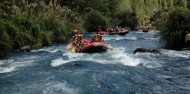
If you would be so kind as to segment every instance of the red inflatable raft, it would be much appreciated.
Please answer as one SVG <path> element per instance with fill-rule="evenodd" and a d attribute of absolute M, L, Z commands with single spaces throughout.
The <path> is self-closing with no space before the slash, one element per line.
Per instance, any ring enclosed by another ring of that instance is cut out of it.
<path fill-rule="evenodd" d="M 108 32 L 104 32 L 102 31 L 100 32 L 95 33 L 97 34 L 104 35 L 108 34 Z"/>
<path fill-rule="evenodd" d="M 90 53 L 103 52 L 107 51 L 108 47 L 105 43 L 101 42 L 93 42 L 91 43 L 90 43 L 78 49 L 80 51 L 78 52 Z"/>
<path fill-rule="evenodd" d="M 124 35 L 128 33 L 128 30 L 122 30 L 124 31 L 114 32 L 110 32 L 107 34 L 112 35 Z"/>
<path fill-rule="evenodd" d="M 91 42 L 87 40 L 85 40 L 84 45 L 85 46 L 77 47 L 73 47 L 75 46 L 71 47 L 71 50 L 74 52 L 92 53 L 102 52 L 106 52 L 108 49 L 108 47 L 105 43 L 101 42 Z"/>

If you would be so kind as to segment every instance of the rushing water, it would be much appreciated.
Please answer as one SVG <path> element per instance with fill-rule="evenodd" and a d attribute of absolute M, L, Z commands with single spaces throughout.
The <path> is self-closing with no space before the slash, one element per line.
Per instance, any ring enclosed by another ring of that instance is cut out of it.
<path fill-rule="evenodd" d="M 0 60 L 0 94 L 85 94 L 144 94 L 190 94 L 190 51 L 179 51 L 169 50 L 163 49 L 162 45 L 161 45 L 158 33 L 152 32 L 144 33 L 139 31 L 137 32 L 131 32 L 124 36 L 115 35 L 109 36 L 104 36 L 104 38 L 109 47 L 114 48 L 114 51 L 110 51 L 103 53 L 90 54 L 84 53 L 73 53 L 67 49 L 66 50 L 66 45 L 55 45 L 50 47 L 44 48 L 38 50 L 34 50 L 31 52 L 13 53 L 9 60 Z M 161 54 L 142 53 L 132 54 L 135 49 L 140 47 L 145 48 L 151 49 L 155 49 L 160 50 Z M 91 35 L 88 35 L 87 38 L 91 37 Z"/>

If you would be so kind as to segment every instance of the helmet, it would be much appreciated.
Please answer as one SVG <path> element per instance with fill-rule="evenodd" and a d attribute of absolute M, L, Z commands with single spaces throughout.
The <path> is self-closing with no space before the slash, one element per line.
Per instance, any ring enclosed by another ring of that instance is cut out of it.
<path fill-rule="evenodd" d="M 72 31 L 76 33 L 78 31 L 76 29 Z"/>

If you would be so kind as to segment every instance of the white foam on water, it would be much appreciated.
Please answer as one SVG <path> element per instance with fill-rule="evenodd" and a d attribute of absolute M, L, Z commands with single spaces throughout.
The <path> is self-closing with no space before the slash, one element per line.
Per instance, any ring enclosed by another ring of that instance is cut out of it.
<path fill-rule="evenodd" d="M 17 68 L 15 67 L 5 67 L 7 68 L 0 67 L 0 73 L 8 73 L 13 71 Z"/>
<path fill-rule="evenodd" d="M 2 61 L 0 61 L 0 65 L 3 65 L 5 63 Z"/>
<path fill-rule="evenodd" d="M 143 64 L 142 65 L 147 67 L 148 68 L 160 67 L 161 65 L 159 63 L 151 61 L 152 60 L 148 60 L 140 58 L 139 57 L 139 56 L 135 54 L 136 55 L 126 53 L 124 47 L 117 47 L 119 48 L 115 48 L 114 51 L 110 51 L 109 53 L 109 51 L 104 53 L 96 53 L 92 54 L 80 53 L 74 53 L 69 51 L 63 54 L 64 57 L 69 57 L 65 59 L 61 58 L 58 58 L 54 60 L 52 60 L 51 65 L 52 67 L 56 67 L 67 63 L 79 60 L 90 61 L 99 63 L 104 64 L 121 64 L 129 66 L 138 66 L 139 64 Z M 147 58 L 152 58 L 151 55 L 155 55 L 153 54 L 146 54 L 146 56 L 150 56 L 150 57 Z M 109 47 L 111 47 L 110 45 Z"/>
<path fill-rule="evenodd" d="M 134 32 L 136 33 L 145 33 L 141 30 L 137 31 Z"/>
<path fill-rule="evenodd" d="M 62 55 L 68 57 L 68 59 L 58 58 L 54 60 L 51 61 L 51 65 L 52 67 L 56 67 L 67 63 L 70 62 L 74 61 L 81 60 L 84 58 L 84 54 L 86 53 L 74 53 L 70 51 L 67 52 Z"/>
<path fill-rule="evenodd" d="M 118 64 L 119 63 L 124 65 L 133 66 L 138 66 L 136 65 L 140 64 L 140 60 L 133 57 L 129 54 L 125 53 L 125 48 L 121 47 L 120 48 L 116 48 L 114 52 L 111 52 L 109 56 L 111 59 L 106 62 L 109 62 L 114 64 Z"/>
<path fill-rule="evenodd" d="M 177 57 L 186 58 L 190 58 L 190 53 L 187 52 L 190 52 L 190 51 L 181 51 L 167 50 L 162 50 L 162 53 L 167 56 L 170 57 L 175 57 L 173 58 Z"/>
<path fill-rule="evenodd" d="M 155 68 L 162 67 L 162 65 L 160 64 L 161 62 L 160 60 L 159 63 L 156 57 L 161 55 L 160 54 L 148 53 L 137 53 L 133 56 L 135 56 L 139 59 L 140 59 L 142 63 L 141 64 L 146 67 L 149 68 Z"/>
<path fill-rule="evenodd" d="M 81 57 L 85 54 L 83 53 L 74 53 L 70 51 L 67 52 L 62 55 L 64 56 L 68 56 L 70 60 L 71 59 L 76 59 Z"/>
<path fill-rule="evenodd" d="M 51 61 L 51 65 L 52 67 L 56 67 L 67 63 L 69 62 L 73 62 L 70 60 L 63 60 L 63 58 L 59 58 Z"/>
<path fill-rule="evenodd" d="M 2 61 L 4 62 L 1 61 L 2 64 L 0 66 L 0 73 L 7 73 L 12 72 L 19 69 L 19 68 L 32 65 L 32 64 L 35 60 L 26 61 L 28 60 L 19 61 L 15 61 L 11 59 L 10 60 Z"/>
<path fill-rule="evenodd" d="M 128 37 L 124 36 L 117 36 L 113 37 L 105 37 L 104 40 L 118 40 L 116 41 L 121 40 L 126 40 L 124 39 L 129 40 L 137 40 L 137 38 L 133 36 Z"/>
<path fill-rule="evenodd" d="M 77 59 L 77 60 L 81 60 L 94 61 L 98 63 L 105 64 L 121 64 L 131 66 L 136 66 L 141 63 L 140 59 L 135 58 L 131 56 L 129 55 L 131 54 L 126 54 L 125 52 L 125 48 L 121 47 L 116 49 L 114 49 L 116 50 L 112 52 L 100 53 L 91 54 L 89 55 L 90 54 L 85 54 L 84 56 Z"/>
<path fill-rule="evenodd" d="M 161 65 L 157 62 L 153 61 L 143 60 L 142 59 L 143 63 L 142 62 L 143 66 L 145 66 L 147 68 L 158 68 L 163 66 Z"/>
<path fill-rule="evenodd" d="M 145 38 L 143 39 L 152 40 L 160 40 L 160 38 L 156 37 L 158 38 Z"/>
<path fill-rule="evenodd" d="M 165 78 L 174 78 L 176 77 L 166 75 L 158 74 L 156 74 L 157 77 L 162 79 Z"/>
<path fill-rule="evenodd" d="M 56 50 L 51 50 L 47 52 L 54 53 L 55 53 L 62 50 L 58 49 L 54 49 Z"/>
<path fill-rule="evenodd" d="M 55 53 L 59 51 L 62 51 L 66 49 L 66 47 L 62 46 L 53 46 L 49 47 L 46 47 L 35 50 L 30 51 L 33 52 L 38 52 L 43 51 L 51 53 Z"/>
<path fill-rule="evenodd" d="M 74 88 L 73 88 L 69 85 L 67 83 L 55 82 L 50 82 L 46 84 L 45 87 L 45 88 L 42 92 L 42 94 L 55 94 L 59 92 L 59 93 L 64 94 L 78 94 L 79 90 L 80 89 Z"/>
<path fill-rule="evenodd" d="M 137 38 L 135 37 L 127 37 L 124 39 L 133 40 L 137 40 Z"/>
<path fill-rule="evenodd" d="M 43 49 L 34 50 L 30 51 L 33 52 L 46 51 L 46 52 L 55 53 L 62 50 L 58 49 L 49 49 L 41 48 Z"/>
<path fill-rule="evenodd" d="M 111 56 L 114 58 L 114 61 L 118 62 L 124 65 L 132 66 L 136 66 L 140 64 L 141 63 L 140 59 L 139 59 L 132 57 L 128 54 L 128 55 L 125 53 L 118 53 Z"/>

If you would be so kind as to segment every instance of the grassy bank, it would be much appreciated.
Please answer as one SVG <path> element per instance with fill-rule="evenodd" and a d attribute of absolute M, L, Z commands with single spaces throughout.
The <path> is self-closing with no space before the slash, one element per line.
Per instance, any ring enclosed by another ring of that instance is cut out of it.
<path fill-rule="evenodd" d="M 55 43 L 62 43 L 68 40 L 72 34 L 72 30 L 76 29 L 80 32 L 84 32 L 83 27 L 81 27 L 80 19 L 73 19 L 76 17 L 81 18 L 77 16 L 77 13 L 66 7 L 62 6 L 60 6 L 55 0 L 54 2 L 50 1 L 47 5 L 44 1 L 29 3 L 24 0 L 23 0 L 18 3 L 14 2 L 8 2 L 6 1 L 1 3 L 0 8 L 1 8 L 0 12 L 1 16 L 0 23 L 0 47 L 1 49 L 0 54 L 0 58 L 6 58 L 8 53 L 12 50 L 16 50 L 24 48 L 29 49 L 34 49 L 39 48 L 44 46 L 48 46 Z"/>

